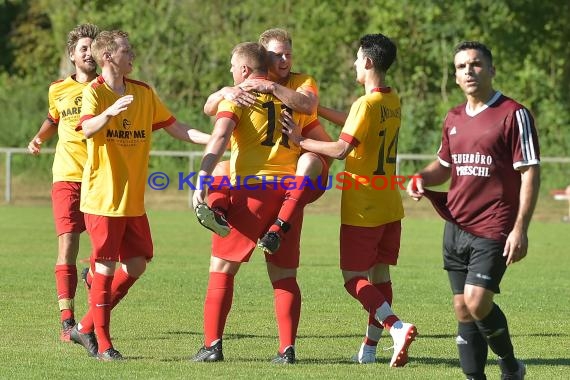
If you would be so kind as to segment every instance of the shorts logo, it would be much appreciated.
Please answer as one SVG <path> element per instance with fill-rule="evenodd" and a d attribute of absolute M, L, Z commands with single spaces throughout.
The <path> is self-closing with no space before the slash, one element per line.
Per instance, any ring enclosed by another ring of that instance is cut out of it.
<path fill-rule="evenodd" d="M 489 281 L 493 279 L 489 276 L 484 274 L 478 273 L 477 272 L 476 277 L 479 278 Z"/>

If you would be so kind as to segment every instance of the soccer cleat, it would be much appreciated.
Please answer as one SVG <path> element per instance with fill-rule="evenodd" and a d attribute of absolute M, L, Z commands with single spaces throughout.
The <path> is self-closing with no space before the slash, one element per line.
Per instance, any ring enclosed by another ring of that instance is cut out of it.
<path fill-rule="evenodd" d="M 121 355 L 119 351 L 118 351 L 113 348 L 108 349 L 102 353 L 98 353 L 97 355 L 97 359 L 101 361 L 117 361 L 124 360 L 123 356 Z"/>
<path fill-rule="evenodd" d="M 293 346 L 288 346 L 283 353 L 278 353 L 278 355 L 277 356 L 273 358 L 271 362 L 275 364 L 295 364 L 296 361 L 295 356 L 295 351 Z"/>
<path fill-rule="evenodd" d="M 408 362 L 408 355 L 407 351 L 410 345 L 415 339 L 418 333 L 416 328 L 413 324 L 407 323 L 402 323 L 402 327 L 398 328 L 392 327 L 390 332 L 393 338 L 394 342 L 394 352 L 392 358 L 390 362 L 390 367 L 400 367 L 405 366 Z"/>
<path fill-rule="evenodd" d="M 279 249 L 280 245 L 280 241 L 281 239 L 278 233 L 273 231 L 269 231 L 258 241 L 257 246 L 260 249 L 265 253 L 269 254 L 273 254 Z"/>
<path fill-rule="evenodd" d="M 203 346 L 201 347 L 194 357 L 191 358 L 192 361 L 197 362 L 216 362 L 224 360 L 222 349 L 222 340 L 220 339 L 217 343 L 209 347 Z"/>
<path fill-rule="evenodd" d="M 98 343 L 94 332 L 88 333 L 81 333 L 79 330 L 77 324 L 70 330 L 70 340 L 77 344 L 79 344 L 83 346 L 91 357 L 98 357 Z"/>
<path fill-rule="evenodd" d="M 81 278 L 88 292 L 90 290 L 91 286 L 92 285 L 88 282 L 87 277 L 89 272 L 89 268 L 87 267 L 81 271 Z"/>
<path fill-rule="evenodd" d="M 63 321 L 62 322 L 62 332 L 61 330 L 60 340 L 66 342 L 70 342 L 70 333 L 72 329 L 75 325 L 76 323 L 74 319 L 70 318 Z"/>
<path fill-rule="evenodd" d="M 358 352 L 352 357 L 352 361 L 356 363 L 364 364 L 375 363 L 376 361 L 376 346 L 370 346 L 362 343 L 360 348 Z"/>
<path fill-rule="evenodd" d="M 500 358 L 499 360 L 499 364 L 501 369 L 501 380 L 524 380 L 526 373 L 526 367 L 524 363 L 520 360 L 518 360 L 517 359 L 518 367 L 517 371 L 513 372 L 508 372 L 508 371 L 505 367 L 503 362 Z"/>
<path fill-rule="evenodd" d="M 227 236 L 230 232 L 230 228 L 228 223 L 223 213 L 216 209 L 212 209 L 204 203 L 196 205 L 195 212 L 196 216 L 200 224 L 218 235 L 222 237 Z"/>

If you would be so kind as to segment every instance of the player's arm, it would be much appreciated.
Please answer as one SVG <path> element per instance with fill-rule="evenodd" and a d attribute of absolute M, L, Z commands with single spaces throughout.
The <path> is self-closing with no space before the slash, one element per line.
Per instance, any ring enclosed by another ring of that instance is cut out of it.
<path fill-rule="evenodd" d="M 41 145 L 43 142 L 48 140 L 56 134 L 58 126 L 50 118 L 46 118 L 42 124 L 40 128 L 36 134 L 29 143 L 27 148 L 30 153 L 34 155 L 38 155 L 41 149 Z"/>
<path fill-rule="evenodd" d="M 310 115 L 317 111 L 318 100 L 318 96 L 313 92 L 301 87 L 295 90 L 266 79 L 254 78 L 256 79 L 247 79 L 239 85 L 240 87 L 247 91 L 259 91 L 257 92 L 272 94 L 284 103 L 288 107 L 297 112 Z"/>
<path fill-rule="evenodd" d="M 117 115 L 128 108 L 128 106 L 132 103 L 133 99 L 133 95 L 125 95 L 117 100 L 116 102 L 100 114 L 86 119 L 81 122 L 81 128 L 86 138 L 90 138 L 102 129 L 112 117 Z"/>
<path fill-rule="evenodd" d="M 226 117 L 220 117 L 216 122 L 211 136 L 206 146 L 198 175 L 198 183 L 201 183 L 201 179 L 208 176 L 211 176 L 214 169 L 225 151 L 231 136 L 233 130 L 236 124 L 234 120 Z M 207 186 L 203 186 L 195 190 L 193 194 L 193 206 L 195 207 L 199 204 L 204 203 L 206 198 L 207 190 Z"/>
<path fill-rule="evenodd" d="M 210 135 L 193 128 L 185 124 L 178 121 L 176 121 L 169 126 L 164 128 L 167 133 L 176 139 L 184 141 L 202 145 L 207 145 Z"/>
<path fill-rule="evenodd" d="M 246 107 L 250 106 L 254 104 L 256 99 L 255 95 L 248 92 L 238 86 L 232 87 L 225 87 L 215 92 L 209 96 L 203 108 L 204 113 L 209 116 L 215 116 L 217 112 L 218 106 L 221 101 L 225 99 L 230 101 L 236 104 L 241 107 Z"/>
<path fill-rule="evenodd" d="M 439 159 L 436 159 L 419 172 L 413 176 L 413 180 L 408 183 L 407 188 L 407 194 L 418 202 L 423 196 L 425 187 L 439 185 L 445 183 L 450 178 L 451 172 L 451 168 L 443 165 Z"/>
<path fill-rule="evenodd" d="M 299 146 L 304 150 L 316 153 L 336 159 L 343 160 L 355 147 L 340 138 L 338 141 L 331 141 L 330 137 L 324 141 L 320 141 L 310 138 L 312 130 L 307 134 L 307 137 L 302 136 L 299 128 L 287 112 L 282 112 L 280 120 L 283 126 L 283 133 L 287 135 L 290 141 Z"/>
<path fill-rule="evenodd" d="M 318 108 L 318 116 L 319 116 L 339 126 L 344 126 L 348 115 L 347 113 L 329 108 L 319 105 Z"/>
<path fill-rule="evenodd" d="M 521 260 L 526 256 L 528 247 L 528 241 L 527 232 L 537 201 L 540 185 L 540 166 L 536 165 L 519 167 L 521 174 L 521 185 L 519 195 L 519 208 L 513 229 L 509 234 L 505 246 L 503 256 L 507 258 L 506 264 L 508 265 Z"/>

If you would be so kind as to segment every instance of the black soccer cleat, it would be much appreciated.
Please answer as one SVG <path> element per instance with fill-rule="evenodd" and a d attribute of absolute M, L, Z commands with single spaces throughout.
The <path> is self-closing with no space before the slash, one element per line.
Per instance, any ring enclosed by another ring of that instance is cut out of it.
<path fill-rule="evenodd" d="M 75 343 L 83 346 L 91 357 L 98 357 L 98 343 L 94 332 L 88 333 L 81 333 L 79 330 L 77 324 L 70 330 L 70 340 Z"/>
<path fill-rule="evenodd" d="M 224 360 L 222 349 L 222 340 L 220 339 L 217 343 L 209 347 L 203 346 L 201 347 L 194 357 L 191 358 L 192 361 L 197 362 L 216 362 Z"/>
<path fill-rule="evenodd" d="M 295 364 L 296 361 L 295 356 L 295 351 L 293 346 L 288 346 L 283 353 L 278 353 L 278 355 L 274 358 L 273 358 L 271 362 L 275 364 Z"/>
<path fill-rule="evenodd" d="M 72 329 L 75 325 L 76 323 L 74 319 L 72 318 L 68 318 L 70 319 L 63 320 L 62 323 L 62 329 L 60 337 L 60 340 L 66 342 L 70 342 L 70 333 Z"/>
<path fill-rule="evenodd" d="M 195 212 L 196 216 L 200 224 L 218 235 L 222 237 L 227 236 L 230 232 L 230 227 L 225 217 L 222 212 L 217 209 L 212 209 L 204 203 L 196 205 Z"/>
<path fill-rule="evenodd" d="M 260 249 L 265 253 L 270 254 L 274 254 L 278 250 L 280 246 L 280 242 L 281 238 L 278 233 L 273 231 L 269 231 L 258 241 L 257 246 Z"/>
<path fill-rule="evenodd" d="M 117 361 L 124 360 L 123 356 L 121 355 L 119 351 L 118 351 L 113 348 L 108 349 L 102 353 L 98 353 L 97 355 L 97 359 L 101 361 Z"/>

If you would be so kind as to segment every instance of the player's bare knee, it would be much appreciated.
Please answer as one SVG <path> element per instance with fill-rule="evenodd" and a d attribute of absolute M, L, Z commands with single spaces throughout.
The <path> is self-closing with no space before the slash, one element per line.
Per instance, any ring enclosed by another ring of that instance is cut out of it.
<path fill-rule="evenodd" d="M 310 152 L 306 152 L 301 155 L 298 160 L 296 174 L 298 176 L 307 176 L 313 179 L 317 178 L 321 174 L 323 167 L 322 161 L 318 155 L 314 153 Z"/>

